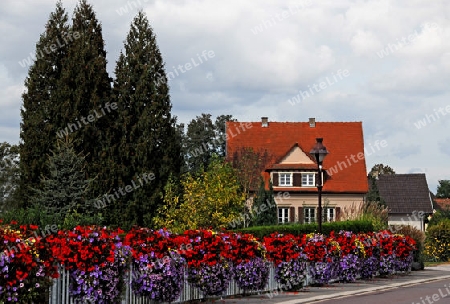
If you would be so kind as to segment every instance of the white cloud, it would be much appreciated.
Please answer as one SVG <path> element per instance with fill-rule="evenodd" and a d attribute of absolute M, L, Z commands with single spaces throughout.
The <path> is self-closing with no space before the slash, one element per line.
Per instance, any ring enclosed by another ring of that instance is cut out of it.
<path fill-rule="evenodd" d="M 117 57 L 129 30 L 129 26 L 138 9 L 134 6 L 121 16 L 116 11 L 122 7 L 135 3 L 147 13 L 168 70 L 191 59 L 204 50 L 213 50 L 216 57 L 170 81 L 174 115 L 185 123 L 203 112 L 214 115 L 231 114 L 241 120 L 258 121 L 261 116 L 268 116 L 271 121 L 305 121 L 310 117 L 316 117 L 318 121 L 363 121 L 365 142 L 386 139 L 389 147 L 367 160 L 367 169 L 380 162 L 389 165 L 401 173 L 416 168 L 427 169 L 428 183 L 448 177 L 448 168 L 435 160 L 443 157 L 438 142 L 443 142 L 439 134 L 446 134 L 450 123 L 450 115 L 419 130 L 413 124 L 436 108 L 449 103 L 450 59 L 450 23 L 447 17 L 450 10 L 446 0 L 435 0 L 423 5 L 422 1 L 395 2 L 388 0 L 326 0 L 322 1 L 292 0 L 282 2 L 262 0 L 257 3 L 237 0 L 226 1 L 212 0 L 176 1 L 112 0 L 107 2 L 91 1 L 102 24 L 108 59 L 108 70 L 112 73 Z M 0 26 L 8 34 L 0 36 L 0 88 L 3 93 L 0 102 L 0 141 L 17 142 L 19 135 L 21 96 L 27 71 L 19 66 L 18 61 L 34 51 L 35 45 L 55 4 L 54 0 L 41 0 L 32 2 L 0 1 Z M 350 76 L 293 106 L 285 101 L 340 69 L 349 69 Z M 409 35 L 413 35 L 413 41 L 397 49 L 393 45 L 386 56 L 380 58 L 377 53 Z M 70 17 L 77 0 L 68 0 L 63 3 Z M 252 30 L 261 25 L 263 30 L 255 34 Z M 425 28 L 426 24 L 439 26 L 435 28 Z M 403 148 L 396 147 L 396 143 L 402 143 Z M 406 156 L 412 149 L 416 152 Z"/>
<path fill-rule="evenodd" d="M 350 44 L 353 50 L 356 55 L 367 55 L 371 57 L 374 56 L 375 52 L 380 50 L 383 46 L 374 33 L 366 31 L 358 30 L 356 34 L 351 38 Z"/>

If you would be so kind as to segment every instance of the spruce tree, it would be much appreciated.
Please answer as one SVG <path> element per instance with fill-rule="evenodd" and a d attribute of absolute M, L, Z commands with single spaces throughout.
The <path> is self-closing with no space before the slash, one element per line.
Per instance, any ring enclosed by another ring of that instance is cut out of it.
<path fill-rule="evenodd" d="M 120 55 L 115 68 L 114 98 L 118 105 L 117 129 L 120 134 L 120 143 L 118 148 L 119 168 L 120 175 L 119 186 L 123 188 L 135 181 L 141 180 L 144 174 L 155 175 L 140 187 L 122 196 L 109 207 L 110 222 L 119 222 L 125 227 L 132 224 L 145 225 L 151 225 L 152 218 L 156 213 L 158 206 L 162 205 L 162 192 L 171 173 L 176 178 L 179 174 L 181 163 L 181 140 L 179 132 L 176 128 L 176 118 L 171 115 L 171 104 L 166 76 L 162 57 L 156 41 L 156 37 L 144 13 L 140 11 L 134 19 L 124 45 L 124 50 Z"/>
<path fill-rule="evenodd" d="M 61 76 L 69 45 L 76 39 L 69 27 L 67 14 L 62 6 L 61 2 L 57 2 L 55 11 L 50 16 L 44 31 L 36 45 L 35 60 L 29 70 L 25 83 L 26 91 L 22 94 L 23 102 L 21 113 L 22 119 L 20 136 L 21 140 L 20 149 L 20 182 L 19 193 L 21 201 L 21 206 L 25 207 L 29 206 L 29 201 L 32 195 L 29 189 L 39 187 L 41 174 L 47 174 L 45 155 L 49 153 L 55 140 L 57 130 L 62 126 L 61 119 L 62 114 L 59 105 L 59 86 L 55 85 Z"/>
<path fill-rule="evenodd" d="M 31 201 L 35 209 L 41 211 L 41 225 L 52 224 L 56 223 L 70 229 L 79 224 L 101 224 L 98 216 L 101 210 L 97 208 L 93 208 L 94 204 L 94 200 L 88 198 L 88 194 L 89 190 L 92 185 L 93 179 L 87 179 L 85 171 L 86 160 L 82 153 L 76 153 L 71 139 L 67 136 L 64 140 L 58 139 L 54 148 L 48 158 L 48 167 L 49 175 L 41 177 L 41 187 L 38 189 L 33 189 L 35 193 Z M 43 220 L 53 219 L 53 223 L 43 222 Z"/>
<path fill-rule="evenodd" d="M 92 6 L 85 1 L 81 0 L 75 8 L 72 23 L 71 31 L 77 33 L 78 37 L 69 47 L 62 75 L 57 84 L 60 88 L 61 112 L 65 134 L 69 133 L 75 138 L 74 147 L 77 153 L 81 152 L 85 155 L 87 163 L 86 169 L 89 178 L 96 178 L 92 187 L 91 197 L 101 196 L 115 186 L 116 174 L 116 147 L 118 135 L 113 126 L 117 116 L 117 109 L 111 99 L 111 80 L 107 73 L 106 64 L 107 64 L 105 46 L 102 34 L 102 27 L 96 16 Z"/>
<path fill-rule="evenodd" d="M 68 137 L 63 140 L 58 139 L 55 148 L 48 157 L 48 169 L 49 175 L 41 178 L 41 187 L 38 189 L 34 189 L 36 193 L 32 200 L 34 207 L 40 208 L 45 215 L 50 216 L 59 224 L 63 225 L 65 219 L 73 219 L 74 215 L 80 214 L 80 219 L 85 219 L 99 211 L 92 208 L 94 202 L 88 199 L 88 191 L 92 184 L 93 179 L 86 179 L 85 168 L 85 157 L 80 153 L 76 153 L 74 149 L 72 140 Z M 89 224 L 101 224 L 92 222 Z"/>

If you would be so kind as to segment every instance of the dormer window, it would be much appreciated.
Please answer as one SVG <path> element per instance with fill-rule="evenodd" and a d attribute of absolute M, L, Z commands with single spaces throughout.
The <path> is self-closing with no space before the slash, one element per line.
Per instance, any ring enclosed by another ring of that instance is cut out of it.
<path fill-rule="evenodd" d="M 292 186 L 292 181 L 293 181 L 292 177 L 292 173 L 287 172 L 285 173 L 279 173 L 279 186 Z"/>

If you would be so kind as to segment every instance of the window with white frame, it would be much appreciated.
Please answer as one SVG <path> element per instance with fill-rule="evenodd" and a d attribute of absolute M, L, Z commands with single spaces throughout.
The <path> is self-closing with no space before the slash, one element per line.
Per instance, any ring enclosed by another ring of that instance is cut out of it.
<path fill-rule="evenodd" d="M 302 186 L 315 186 L 315 182 L 314 173 L 302 173 Z"/>
<path fill-rule="evenodd" d="M 289 221 L 289 208 L 287 207 L 279 207 L 278 210 L 278 223 L 282 224 L 284 223 L 288 223 Z"/>
<path fill-rule="evenodd" d="M 313 207 L 309 208 L 303 208 L 304 212 L 304 222 L 308 224 L 316 222 L 315 221 L 315 208 L 311 208 Z"/>
<path fill-rule="evenodd" d="M 279 186 L 292 186 L 292 173 L 280 173 L 278 174 L 279 178 Z"/>
<path fill-rule="evenodd" d="M 335 221 L 335 208 L 323 208 L 323 222 L 331 222 Z"/>

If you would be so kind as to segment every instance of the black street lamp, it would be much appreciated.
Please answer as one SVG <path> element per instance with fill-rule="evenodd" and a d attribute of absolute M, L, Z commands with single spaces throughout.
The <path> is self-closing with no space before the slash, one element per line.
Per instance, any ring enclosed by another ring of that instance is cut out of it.
<path fill-rule="evenodd" d="M 321 199 L 323 183 L 322 178 L 322 164 L 325 157 L 329 152 L 323 144 L 322 145 L 323 138 L 316 138 L 316 143 L 310 152 L 310 153 L 315 159 L 318 165 L 318 177 L 316 187 L 317 185 L 318 191 L 318 228 L 320 235 L 322 232 L 322 206 Z"/>

